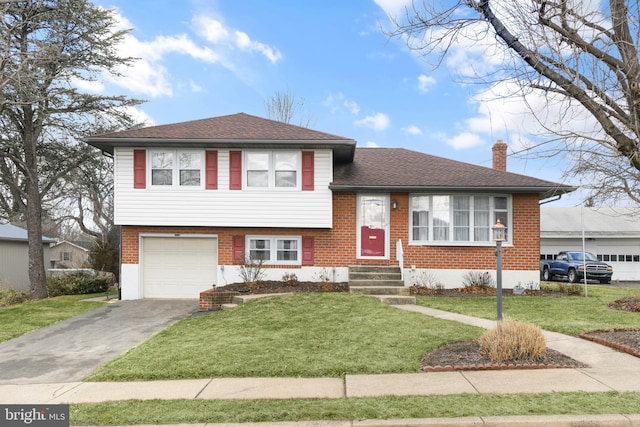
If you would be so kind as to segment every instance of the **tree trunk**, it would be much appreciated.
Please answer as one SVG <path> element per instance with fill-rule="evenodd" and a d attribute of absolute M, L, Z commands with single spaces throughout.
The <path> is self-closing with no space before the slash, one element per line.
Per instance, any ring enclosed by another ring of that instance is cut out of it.
<path fill-rule="evenodd" d="M 26 182 L 26 216 L 29 250 L 29 265 L 30 299 L 39 299 L 46 298 L 48 295 L 46 284 L 46 275 L 44 261 L 44 249 L 42 241 L 42 213 L 41 198 L 38 181 L 38 166 L 36 150 L 37 138 L 38 132 L 34 129 L 24 129 L 24 142 L 25 162 L 27 171 Z"/>

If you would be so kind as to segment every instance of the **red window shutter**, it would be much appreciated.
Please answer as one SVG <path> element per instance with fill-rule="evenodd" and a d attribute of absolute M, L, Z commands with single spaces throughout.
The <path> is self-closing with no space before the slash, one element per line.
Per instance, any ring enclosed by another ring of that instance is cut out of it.
<path fill-rule="evenodd" d="M 302 151 L 302 190 L 307 191 L 314 191 L 314 151 Z"/>
<path fill-rule="evenodd" d="M 302 266 L 309 266 L 314 265 L 314 237 L 310 236 L 302 236 Z"/>
<path fill-rule="evenodd" d="M 245 237 L 242 235 L 234 235 L 232 238 L 232 246 L 233 264 L 245 264 Z"/>
<path fill-rule="evenodd" d="M 146 188 L 146 150 L 134 150 L 133 155 L 134 181 L 133 187 L 137 189 L 142 189 Z"/>
<path fill-rule="evenodd" d="M 207 150 L 205 153 L 205 179 L 206 181 L 205 188 L 214 190 L 218 188 L 218 152 L 214 150 Z"/>
<path fill-rule="evenodd" d="M 230 190 L 242 190 L 242 151 L 230 151 L 229 156 L 230 177 L 229 186 Z"/>

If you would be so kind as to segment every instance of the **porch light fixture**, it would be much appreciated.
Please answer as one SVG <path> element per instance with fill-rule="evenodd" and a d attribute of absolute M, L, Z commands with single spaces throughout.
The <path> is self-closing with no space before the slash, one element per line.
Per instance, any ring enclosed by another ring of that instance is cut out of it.
<path fill-rule="evenodd" d="M 496 224 L 492 227 L 493 239 L 496 243 L 496 283 L 497 287 L 496 291 L 497 297 L 497 317 L 498 321 L 502 321 L 502 242 L 505 241 L 506 231 L 506 226 L 501 223 L 500 219 L 497 219 Z"/>
<path fill-rule="evenodd" d="M 391 203 L 392 209 L 397 209 L 398 205 L 398 204 L 397 200 L 393 199 Z"/>

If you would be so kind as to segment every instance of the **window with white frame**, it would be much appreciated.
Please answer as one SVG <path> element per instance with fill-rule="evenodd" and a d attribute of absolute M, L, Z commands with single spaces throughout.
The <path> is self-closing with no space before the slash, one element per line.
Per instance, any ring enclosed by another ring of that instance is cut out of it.
<path fill-rule="evenodd" d="M 204 156 L 202 151 L 185 150 L 154 150 L 150 152 L 150 162 L 151 186 L 158 186 L 200 187 L 202 182 L 203 160 Z"/>
<path fill-rule="evenodd" d="M 492 241 L 492 227 L 499 218 L 501 223 L 507 226 L 507 241 L 510 221 L 510 196 L 486 195 L 444 195 L 414 194 L 411 197 L 410 232 L 410 242 L 430 244 L 439 243 L 486 243 Z"/>
<path fill-rule="evenodd" d="M 299 187 L 300 153 L 293 151 L 245 151 L 245 159 L 246 171 L 245 176 L 247 188 L 297 188 Z"/>
<path fill-rule="evenodd" d="M 288 264 L 297 265 L 301 264 L 302 256 L 301 250 L 302 246 L 300 236 L 247 236 L 246 239 L 247 256 L 249 260 L 256 261 L 260 261 L 266 264 Z"/>

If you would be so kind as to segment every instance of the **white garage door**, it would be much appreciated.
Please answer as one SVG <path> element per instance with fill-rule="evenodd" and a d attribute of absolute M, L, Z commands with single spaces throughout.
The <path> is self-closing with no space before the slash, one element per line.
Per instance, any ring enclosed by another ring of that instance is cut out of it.
<path fill-rule="evenodd" d="M 143 298 L 199 298 L 199 293 L 212 287 L 216 282 L 217 260 L 217 238 L 183 237 L 144 237 L 142 242 L 143 248 L 142 268 L 143 274 Z"/>

